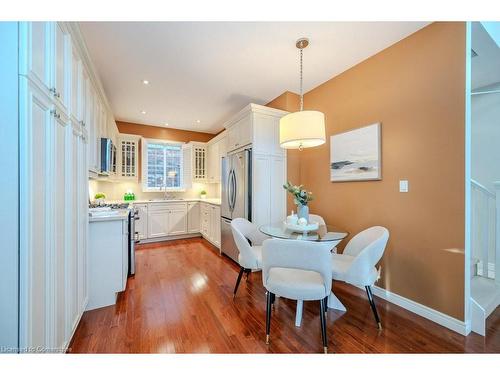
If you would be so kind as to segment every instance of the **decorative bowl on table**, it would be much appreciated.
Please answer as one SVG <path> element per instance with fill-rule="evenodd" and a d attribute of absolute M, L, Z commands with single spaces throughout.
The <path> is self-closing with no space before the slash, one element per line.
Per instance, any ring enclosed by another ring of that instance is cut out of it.
<path fill-rule="evenodd" d="M 284 222 L 285 227 L 289 230 L 296 232 L 302 233 L 307 232 L 314 231 L 318 230 L 319 226 L 318 222 L 313 222 L 303 225 L 291 223 Z"/>

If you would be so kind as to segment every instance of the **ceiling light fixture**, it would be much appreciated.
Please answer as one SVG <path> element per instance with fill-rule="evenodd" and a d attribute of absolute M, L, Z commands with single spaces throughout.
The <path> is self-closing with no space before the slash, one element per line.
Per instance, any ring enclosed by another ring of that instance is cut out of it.
<path fill-rule="evenodd" d="M 141 111 L 142 114 L 146 114 L 146 111 L 144 110 Z"/>
<path fill-rule="evenodd" d="M 201 121 L 200 120 L 196 120 L 196 123 L 200 123 Z"/>
<path fill-rule="evenodd" d="M 324 113 L 317 111 L 303 110 L 303 49 L 309 45 L 309 40 L 306 38 L 302 38 L 296 41 L 296 46 L 299 50 L 300 62 L 300 110 L 286 115 L 280 119 L 280 147 L 287 149 L 297 149 L 301 150 L 305 148 L 318 146 L 325 143 L 326 139 L 325 132 L 325 126 Z"/>
<path fill-rule="evenodd" d="M 145 85 L 149 85 L 149 81 L 148 80 L 144 80 L 141 82 Z"/>
<path fill-rule="evenodd" d="M 164 126 L 168 126 L 169 124 L 168 123 L 164 123 Z"/>

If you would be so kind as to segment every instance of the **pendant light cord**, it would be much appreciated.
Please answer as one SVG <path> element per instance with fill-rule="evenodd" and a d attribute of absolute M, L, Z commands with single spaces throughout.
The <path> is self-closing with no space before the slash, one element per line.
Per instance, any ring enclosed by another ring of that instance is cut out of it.
<path fill-rule="evenodd" d="M 300 111 L 304 110 L 303 109 L 303 50 L 304 49 L 300 48 Z"/>

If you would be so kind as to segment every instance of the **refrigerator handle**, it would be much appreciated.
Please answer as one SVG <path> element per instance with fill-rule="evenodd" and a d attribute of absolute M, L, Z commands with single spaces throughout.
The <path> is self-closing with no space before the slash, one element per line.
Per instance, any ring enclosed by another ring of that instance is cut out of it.
<path fill-rule="evenodd" d="M 232 200 L 232 170 L 230 170 L 228 174 L 227 181 L 227 190 L 228 188 L 227 194 L 227 198 L 229 211 L 232 211 L 232 206 L 231 208 Z"/>
<path fill-rule="evenodd" d="M 235 172 L 233 168 L 232 173 L 232 182 L 233 186 L 232 191 L 232 204 L 231 211 L 233 211 L 235 206 L 237 193 L 237 182 Z"/>

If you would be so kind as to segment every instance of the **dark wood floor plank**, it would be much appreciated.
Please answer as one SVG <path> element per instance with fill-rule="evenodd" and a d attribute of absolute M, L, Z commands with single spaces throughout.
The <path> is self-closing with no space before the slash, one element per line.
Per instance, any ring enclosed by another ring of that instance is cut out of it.
<path fill-rule="evenodd" d="M 190 239 L 142 245 L 138 246 L 136 252 L 136 276 L 128 279 L 127 290 L 119 295 L 116 305 L 87 312 L 83 316 L 68 351 L 72 353 L 322 353 L 322 348 L 318 302 L 304 302 L 302 327 L 294 327 L 296 301 L 277 298 L 271 321 L 271 344 L 265 345 L 265 295 L 260 272 L 255 272 L 241 282 L 237 297 L 233 299 L 233 290 L 239 267 L 227 257 L 219 255 L 219 251 L 203 239 Z M 347 307 L 347 313 L 329 309 L 327 318 L 329 351 L 339 353 L 425 353 L 500 352 L 500 308 L 489 317 L 486 339 L 473 333 L 465 337 L 378 298 L 376 302 L 384 329 L 378 330 L 372 315 L 365 291 L 342 283 L 334 283 L 334 292 Z"/>

